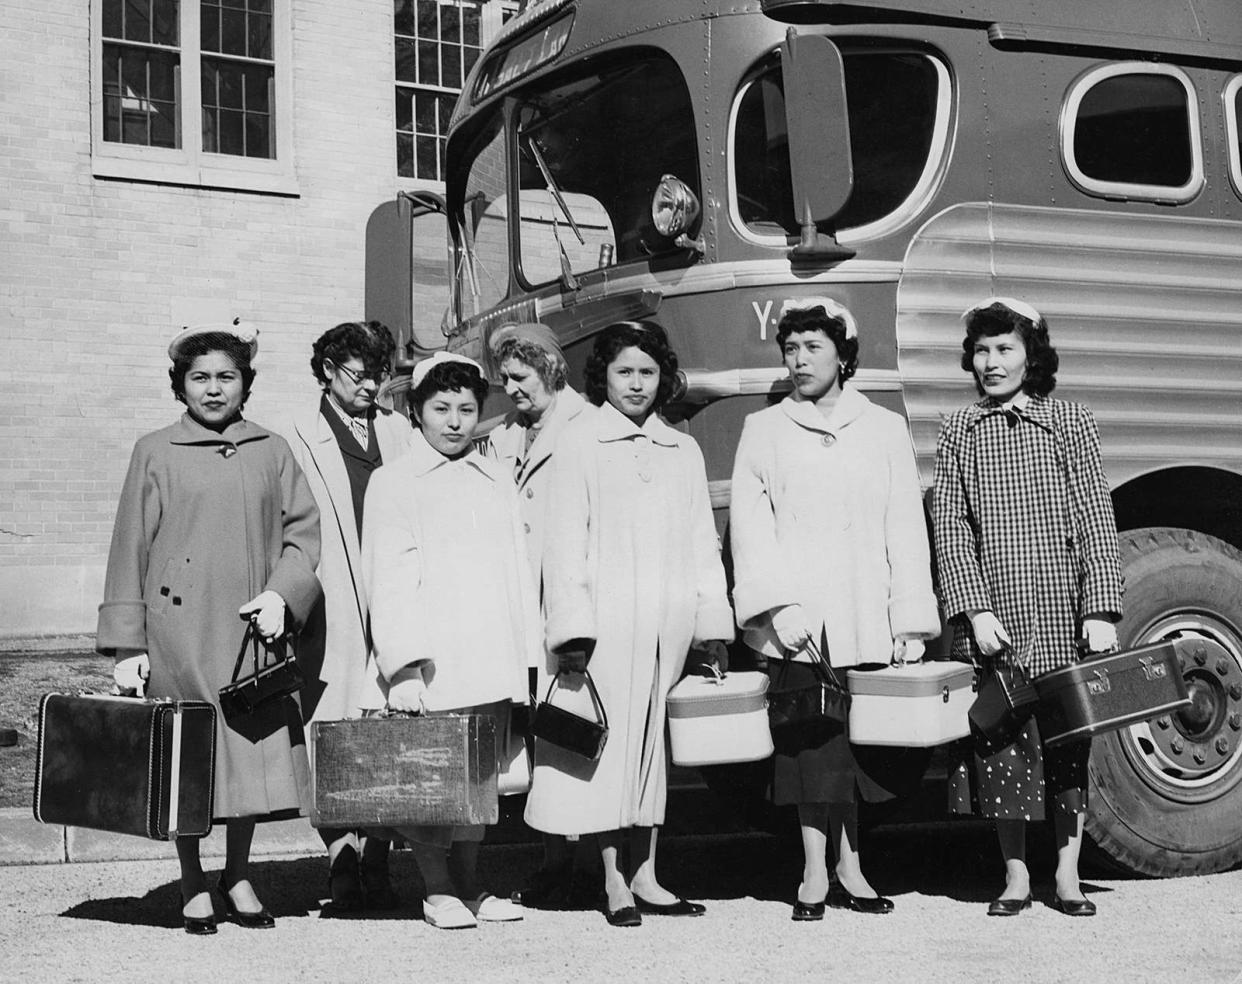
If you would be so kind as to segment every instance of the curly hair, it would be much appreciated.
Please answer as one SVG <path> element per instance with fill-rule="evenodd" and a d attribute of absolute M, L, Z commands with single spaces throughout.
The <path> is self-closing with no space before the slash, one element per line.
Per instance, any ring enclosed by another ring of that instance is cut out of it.
<path fill-rule="evenodd" d="M 848 338 L 846 324 L 841 318 L 828 314 L 823 305 L 810 308 L 790 310 L 782 317 L 777 327 L 776 342 L 783 355 L 784 345 L 789 335 L 817 331 L 822 332 L 835 346 L 840 364 L 839 380 L 842 385 L 856 373 L 858 366 L 859 342 L 857 336 Z"/>
<path fill-rule="evenodd" d="M 554 393 L 563 389 L 567 383 L 568 368 L 564 360 L 542 346 L 524 338 L 512 337 L 504 340 L 492 354 L 493 364 L 498 369 L 509 359 L 515 359 L 527 365 L 535 372 L 549 392 Z"/>
<path fill-rule="evenodd" d="M 185 403 L 185 377 L 198 357 L 215 352 L 221 352 L 229 358 L 241 375 L 243 383 L 242 407 L 248 399 L 257 373 L 251 364 L 250 344 L 227 332 L 205 332 L 189 338 L 181 345 L 169 371 L 172 392 L 178 401 Z"/>
<path fill-rule="evenodd" d="M 971 374 L 980 397 L 986 392 L 980 383 L 973 364 L 975 343 L 982 337 L 992 337 L 1010 332 L 1018 333 L 1026 350 L 1027 365 L 1021 388 L 1029 395 L 1048 396 L 1056 386 L 1056 373 L 1059 367 L 1059 356 L 1051 343 L 1046 320 L 1042 317 L 1036 323 L 1002 304 L 995 304 L 972 312 L 966 322 L 966 333 L 962 343 L 963 352 L 960 363 L 963 370 Z"/>
<path fill-rule="evenodd" d="M 368 372 L 377 372 L 390 366 L 395 343 L 389 328 L 379 321 L 372 320 L 365 322 L 347 322 L 338 324 L 321 335 L 313 345 L 313 353 L 310 363 L 314 376 L 323 389 L 327 389 L 329 382 L 322 365 L 326 359 L 338 367 L 351 358 L 357 358 Z"/>
<path fill-rule="evenodd" d="M 463 362 L 444 362 L 432 367 L 409 395 L 409 406 L 416 419 L 420 418 L 422 406 L 438 392 L 459 392 L 468 389 L 475 397 L 481 415 L 489 388 L 488 384 L 475 367 Z"/>
<path fill-rule="evenodd" d="M 607 326 L 596 335 L 592 351 L 586 363 L 584 375 L 584 389 L 587 397 L 595 406 L 601 406 L 607 401 L 607 368 L 625 348 L 636 347 L 652 358 L 660 368 L 660 380 L 652 409 L 657 412 L 668 402 L 676 388 L 678 363 L 677 357 L 670 345 L 664 329 L 652 320 L 616 322 Z"/>

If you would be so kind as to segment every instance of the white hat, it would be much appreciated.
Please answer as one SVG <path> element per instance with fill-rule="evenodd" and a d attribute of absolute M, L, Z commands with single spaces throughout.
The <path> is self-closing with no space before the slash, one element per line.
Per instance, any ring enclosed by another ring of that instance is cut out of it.
<path fill-rule="evenodd" d="M 478 371 L 481 378 L 486 378 L 482 366 L 473 359 L 453 353 L 438 351 L 428 358 L 421 360 L 413 367 L 410 380 L 410 390 L 416 389 L 435 366 L 446 363 L 455 362 L 466 364 L 472 366 Z"/>
<path fill-rule="evenodd" d="M 1005 308 L 1036 325 L 1042 320 L 1042 316 L 1038 310 L 1031 305 L 1018 299 L 1006 296 L 991 296 L 966 309 L 959 318 L 963 321 L 968 321 L 971 316 L 977 312 L 995 306 L 999 306 Z"/>
<path fill-rule="evenodd" d="M 816 307 L 822 307 L 828 316 L 839 320 L 843 323 L 845 331 L 845 338 L 850 339 L 856 338 L 858 333 L 856 320 L 850 311 L 844 306 L 829 298 L 820 296 L 810 296 L 787 299 L 783 302 L 778 315 L 778 321 L 791 311 L 809 311 Z"/>
<path fill-rule="evenodd" d="M 192 337 L 204 334 L 222 334 L 231 335 L 249 346 L 250 359 L 254 359 L 258 350 L 258 329 L 247 323 L 242 322 L 239 318 L 234 318 L 232 322 L 206 324 L 183 327 L 170 342 L 168 349 L 169 358 L 175 361 L 183 344 Z"/>

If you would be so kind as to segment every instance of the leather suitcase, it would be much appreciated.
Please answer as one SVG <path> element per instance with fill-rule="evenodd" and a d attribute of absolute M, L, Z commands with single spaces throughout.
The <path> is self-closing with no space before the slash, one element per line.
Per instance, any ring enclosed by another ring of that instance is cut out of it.
<path fill-rule="evenodd" d="M 214 789 L 216 710 L 210 702 L 143 699 L 97 694 L 48 693 L 40 701 L 33 810 L 36 820 L 165 840 L 178 836 L 204 836 L 211 831 Z"/>
<path fill-rule="evenodd" d="M 312 826 L 332 828 L 391 826 L 491 824 L 499 820 L 497 739 L 494 719 L 487 715 L 397 716 L 314 722 L 310 735 L 314 773 L 313 801 L 310 818 Z"/>
<path fill-rule="evenodd" d="M 849 669 L 846 676 L 852 698 L 849 716 L 849 739 L 855 744 L 913 747 L 932 747 L 964 737 L 969 733 L 968 712 L 976 697 L 977 681 L 974 667 L 964 662 L 930 661 L 889 666 L 873 670 Z"/>
<path fill-rule="evenodd" d="M 1100 654 L 1036 678 L 1034 682 L 1039 698 L 1036 714 L 1044 743 L 1051 745 L 1082 739 L 1154 718 L 1190 704 L 1181 669 L 1181 658 L 1193 659 L 1201 650 L 1211 662 L 1228 656 L 1223 647 L 1207 639 L 1193 638 L 1158 643 L 1122 652 Z"/>

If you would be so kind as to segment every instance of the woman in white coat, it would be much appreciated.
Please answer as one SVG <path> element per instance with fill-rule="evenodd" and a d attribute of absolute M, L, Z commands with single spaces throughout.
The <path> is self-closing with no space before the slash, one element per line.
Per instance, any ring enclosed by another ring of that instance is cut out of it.
<path fill-rule="evenodd" d="M 526 811 L 526 822 L 543 832 L 568 835 L 598 833 L 605 876 L 606 917 L 612 925 L 638 926 L 642 914 L 699 915 L 705 907 L 677 897 L 659 883 L 655 870 L 656 831 L 664 818 L 667 788 L 666 693 L 682 675 L 692 644 L 723 665 L 733 628 L 701 451 L 691 438 L 670 428 L 656 413 L 672 393 L 677 362 L 662 328 L 651 322 L 619 322 L 599 333 L 586 369 L 586 396 L 601 409 L 577 420 L 562 434 L 553 473 L 552 513 L 556 518 L 545 552 L 546 635 L 550 654 L 541 675 L 543 686 L 557 672 L 578 677 L 561 690 L 581 689 L 581 670 L 590 670 L 607 714 L 610 732 L 600 758 L 592 763 L 540 739 L 536 741 L 534 777 Z M 629 864 L 623 873 L 620 854 L 624 832 L 628 832 Z"/>
<path fill-rule="evenodd" d="M 541 323 L 515 323 L 502 326 L 488 338 L 488 352 L 494 377 L 498 377 L 515 408 L 489 433 L 484 452 L 510 472 L 517 487 L 532 576 L 542 604 L 545 535 L 553 517 L 549 508 L 553 455 L 562 431 L 590 407 L 583 397 L 567 384 L 568 367 L 555 332 Z M 573 853 L 562 836 L 544 834 L 544 865 L 513 898 L 525 906 L 548 908 L 572 905 L 576 900 Z M 532 688 L 537 687 L 536 671 L 539 660 L 531 668 Z"/>
<path fill-rule="evenodd" d="M 845 384 L 856 369 L 858 348 L 856 321 L 847 309 L 826 297 L 785 302 L 776 337 L 795 389 L 783 402 L 746 417 L 732 476 L 730 531 L 735 574 L 734 603 L 746 644 L 768 662 L 772 694 L 816 685 L 809 648 L 826 643 L 822 652 L 835 670 L 863 663 L 886 663 L 905 654 L 907 643 L 939 634 L 939 621 L 930 579 L 929 548 L 913 454 L 904 420 Z M 857 797 L 880 798 L 883 791 L 856 767 L 845 723 L 828 722 L 776 730 L 775 803 L 798 805 L 805 859 L 803 876 L 793 911 L 794 920 L 822 920 L 825 905 L 871 913 L 891 912 L 892 901 L 878 896 L 861 872 L 856 840 Z M 836 852 L 836 880 L 829 878 L 825 855 L 830 840 Z"/>
<path fill-rule="evenodd" d="M 376 404 L 379 387 L 389 378 L 394 342 L 389 329 L 378 321 L 341 323 L 324 333 L 314 344 L 310 367 L 323 392 L 319 402 L 295 417 L 288 441 L 313 493 L 321 518 L 322 546 L 317 574 L 325 591 L 321 602 L 313 609 L 298 641 L 298 659 L 307 682 L 301 695 L 305 723 L 357 717 L 361 702 L 360 688 L 371 649 L 367 602 L 361 578 L 361 536 L 364 497 L 371 475 L 382 465 L 408 452 L 414 434 L 408 419 Z M 330 916 L 393 908 L 397 902 L 389 883 L 387 867 L 388 842 L 375 836 L 361 841 L 356 831 L 323 828 L 319 832 L 329 853 L 331 903 L 322 913 Z"/>
<path fill-rule="evenodd" d="M 411 379 L 411 407 L 421 430 L 410 453 L 379 469 L 368 488 L 363 525 L 363 570 L 371 605 L 374 661 L 387 688 L 386 701 L 392 710 L 431 714 L 475 714 L 493 717 L 497 735 L 508 734 L 511 704 L 527 702 L 527 668 L 541 648 L 538 606 L 527 563 L 516 493 L 508 474 L 475 450 L 473 439 L 488 387 L 478 364 L 461 356 L 439 353 L 415 366 Z M 478 890 L 474 875 L 484 826 L 398 827 L 412 845 L 427 890 L 423 917 L 437 928 L 466 928 L 482 922 L 521 920 L 523 911 L 511 902 Z"/>

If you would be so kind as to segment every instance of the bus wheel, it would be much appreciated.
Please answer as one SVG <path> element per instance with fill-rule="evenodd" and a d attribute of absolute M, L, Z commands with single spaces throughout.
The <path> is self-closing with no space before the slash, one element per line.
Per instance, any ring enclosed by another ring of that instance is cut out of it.
<path fill-rule="evenodd" d="M 1199 637 L 1214 640 L 1226 650 L 1228 658 L 1184 660 L 1182 669 L 1192 704 L 1180 712 L 1095 738 L 1091 754 L 1089 808 L 1085 829 L 1096 847 L 1112 864 L 1131 872 L 1157 876 L 1193 875 L 1224 870 L 1242 860 L 1242 553 L 1222 540 L 1197 532 L 1170 527 L 1131 530 L 1120 535 L 1121 558 L 1126 587 L 1125 617 L 1120 627 L 1121 645 L 1130 647 L 1162 640 Z"/>

